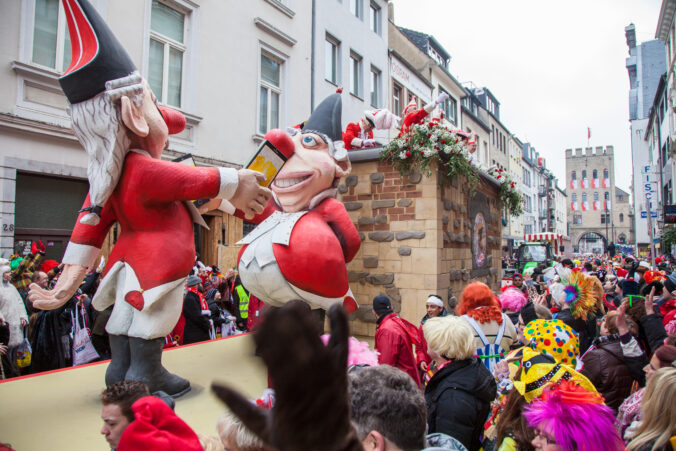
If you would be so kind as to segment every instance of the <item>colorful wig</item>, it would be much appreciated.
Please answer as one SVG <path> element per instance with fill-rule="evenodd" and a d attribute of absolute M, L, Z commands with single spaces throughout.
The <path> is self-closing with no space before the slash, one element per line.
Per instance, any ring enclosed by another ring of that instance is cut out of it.
<path fill-rule="evenodd" d="M 514 312 L 518 312 L 527 304 L 528 300 L 527 296 L 520 290 L 514 288 L 508 287 L 505 291 L 500 294 L 499 299 L 503 309 L 509 310 Z"/>
<path fill-rule="evenodd" d="M 502 324 L 503 318 L 501 310 L 497 299 L 491 290 L 486 284 L 477 281 L 471 283 L 463 290 L 460 301 L 456 309 L 458 315 L 462 315 L 466 314 L 480 323 L 486 323 L 495 320 L 498 324 Z"/>
<path fill-rule="evenodd" d="M 596 299 L 594 295 L 594 283 L 593 278 L 582 273 L 573 271 L 567 277 L 563 277 L 561 282 L 564 286 L 564 299 L 566 303 L 570 305 L 571 314 L 574 318 L 586 320 L 588 312 L 592 310 L 596 303 Z"/>
<path fill-rule="evenodd" d="M 525 407 L 524 415 L 531 427 L 536 428 L 540 425 L 544 426 L 543 430 L 554 439 L 562 451 L 591 451 L 604 450 L 609 451 L 624 450 L 624 445 L 615 426 L 615 419 L 612 409 L 603 404 L 603 399 L 600 394 L 590 392 L 578 385 L 564 380 L 544 391 L 542 398 Z"/>
<path fill-rule="evenodd" d="M 354 337 L 349 337 L 348 344 L 348 366 L 357 365 L 378 366 L 378 352 L 370 350 L 368 342 L 360 341 Z M 331 335 L 325 334 L 320 337 L 325 346 L 328 344 L 330 336 Z"/>

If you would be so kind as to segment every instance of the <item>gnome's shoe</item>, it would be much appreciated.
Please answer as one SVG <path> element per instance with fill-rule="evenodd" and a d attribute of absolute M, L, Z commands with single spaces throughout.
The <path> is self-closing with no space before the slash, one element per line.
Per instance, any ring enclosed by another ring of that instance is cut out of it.
<path fill-rule="evenodd" d="M 111 360 L 106 371 L 105 378 L 106 387 L 124 380 L 130 365 L 130 348 L 129 337 L 122 335 L 109 335 L 109 340 L 111 352 Z"/>
<path fill-rule="evenodd" d="M 126 380 L 137 380 L 145 382 L 148 386 L 151 392 L 163 391 L 175 398 L 187 393 L 191 388 L 188 380 L 171 373 L 162 366 L 161 359 L 164 340 L 162 337 L 150 340 L 146 340 L 134 337 L 129 337 L 129 341 L 131 353 L 131 363 L 125 377 Z"/>

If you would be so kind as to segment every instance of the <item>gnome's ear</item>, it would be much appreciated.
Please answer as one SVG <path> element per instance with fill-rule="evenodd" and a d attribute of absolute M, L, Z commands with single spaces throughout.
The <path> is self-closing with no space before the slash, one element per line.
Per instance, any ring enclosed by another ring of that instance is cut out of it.
<path fill-rule="evenodd" d="M 346 159 L 341 161 L 337 160 L 335 161 L 336 165 L 335 177 L 339 178 L 344 177 L 350 174 L 351 170 L 351 163 L 348 157 Z"/>
<path fill-rule="evenodd" d="M 149 127 L 140 109 L 126 96 L 120 96 L 122 119 L 126 127 L 139 137 L 146 137 L 149 132 Z"/>

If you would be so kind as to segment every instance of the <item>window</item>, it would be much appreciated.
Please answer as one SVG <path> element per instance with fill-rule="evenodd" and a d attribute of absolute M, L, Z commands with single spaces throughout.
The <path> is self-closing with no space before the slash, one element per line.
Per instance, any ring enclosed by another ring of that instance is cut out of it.
<path fill-rule="evenodd" d="M 572 195 L 572 202 L 577 202 L 577 195 L 578 194 L 574 193 Z"/>
<path fill-rule="evenodd" d="M 582 224 L 582 215 L 580 214 L 574 214 L 573 217 L 573 224 Z"/>
<path fill-rule="evenodd" d="M 381 34 L 381 10 L 376 3 L 371 2 L 370 5 L 370 19 L 369 17 L 370 27 L 371 31 L 379 35 Z"/>
<path fill-rule="evenodd" d="M 532 212 L 532 206 L 531 199 L 529 196 L 525 196 L 524 199 L 524 211 L 528 213 Z"/>
<path fill-rule="evenodd" d="M 392 107 L 392 111 L 397 115 L 401 114 L 402 110 L 401 100 L 402 92 L 402 87 L 394 82 L 393 85 L 393 90 Z"/>
<path fill-rule="evenodd" d="M 264 134 L 270 129 L 278 128 L 280 123 L 280 100 L 282 92 L 281 87 L 281 79 L 282 65 L 283 61 L 267 53 L 262 52 L 260 57 L 259 102 L 259 120 L 258 129 L 259 133 Z"/>
<path fill-rule="evenodd" d="M 457 125 L 457 100 L 450 96 L 445 100 L 441 106 L 442 111 L 444 112 L 445 118 L 453 124 Z M 448 94 L 444 89 L 439 88 L 439 92 L 445 92 Z"/>
<path fill-rule="evenodd" d="M 605 192 L 604 195 L 604 200 L 606 201 L 610 200 L 609 192 Z"/>
<path fill-rule="evenodd" d="M 624 215 L 625 214 L 621 213 L 619 215 L 619 222 L 624 222 Z"/>
<path fill-rule="evenodd" d="M 576 171 L 572 171 L 571 175 L 571 179 L 574 180 L 576 180 Z"/>
<path fill-rule="evenodd" d="M 327 35 L 325 42 L 325 79 L 335 84 L 340 83 L 338 78 L 339 74 L 338 64 L 339 62 L 339 45 L 338 41 Z"/>
<path fill-rule="evenodd" d="M 611 224 L 610 218 L 610 214 L 608 213 L 604 213 L 602 214 L 601 215 L 601 224 Z"/>
<path fill-rule="evenodd" d="M 370 101 L 372 106 L 378 108 L 380 99 L 381 86 L 381 71 L 371 65 L 370 75 L 371 73 L 371 82 Z"/>
<path fill-rule="evenodd" d="M 349 69 L 350 71 L 350 92 L 354 95 L 361 98 L 362 88 L 362 58 L 355 53 L 351 52 L 349 61 L 350 65 Z"/>
<path fill-rule="evenodd" d="M 617 200 L 619 201 L 623 201 L 624 197 L 623 194 L 619 194 L 618 192 L 617 196 Z"/>
<path fill-rule="evenodd" d="M 609 172 L 607 168 L 603 170 L 603 178 L 605 179 L 609 178 L 608 176 Z"/>
<path fill-rule="evenodd" d="M 71 48 L 66 19 L 63 10 L 63 6 L 59 0 L 35 0 L 35 9 L 33 33 L 33 44 L 31 62 L 54 69 L 58 72 L 63 72 L 69 67 L 71 56 Z"/>
<path fill-rule="evenodd" d="M 153 92 L 161 103 L 181 108 L 181 102 L 183 78 L 183 60 L 186 49 L 185 42 L 185 14 L 158 1 L 152 0 L 151 25 L 149 49 L 148 82 Z"/>
<path fill-rule="evenodd" d="M 587 202 L 587 193 L 582 193 L 582 202 Z"/>
<path fill-rule="evenodd" d="M 491 125 L 491 134 L 492 144 L 495 145 L 495 129 L 493 125 Z"/>
<path fill-rule="evenodd" d="M 594 192 L 593 195 L 594 201 L 598 201 L 599 200 L 599 196 L 598 192 Z"/>
<path fill-rule="evenodd" d="M 582 178 L 583 180 L 587 178 L 587 172 L 586 170 L 582 170 Z"/>
<path fill-rule="evenodd" d="M 362 1 L 364 0 L 350 0 L 350 12 L 355 16 L 361 19 L 362 17 L 361 10 L 362 12 Z"/>
<path fill-rule="evenodd" d="M 597 169 L 595 169 L 593 170 L 593 174 L 592 178 L 594 179 L 597 179 L 598 177 L 598 173 Z"/>
<path fill-rule="evenodd" d="M 533 233 L 532 229 L 532 225 L 530 224 L 526 224 L 528 225 L 524 225 L 524 233 L 527 234 L 531 234 Z"/>

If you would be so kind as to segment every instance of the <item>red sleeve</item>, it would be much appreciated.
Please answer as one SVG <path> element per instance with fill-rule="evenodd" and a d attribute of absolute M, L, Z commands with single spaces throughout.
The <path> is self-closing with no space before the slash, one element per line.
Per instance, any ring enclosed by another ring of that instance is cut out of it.
<path fill-rule="evenodd" d="M 403 124 L 401 130 L 404 132 L 409 129 L 411 125 L 418 123 L 424 119 L 428 115 L 427 111 L 423 108 L 420 109 L 408 114 L 404 119 Z"/>
<path fill-rule="evenodd" d="M 125 170 L 130 173 L 123 176 L 136 185 L 141 200 L 148 203 L 161 202 L 184 201 L 217 197 L 221 186 L 221 177 L 218 169 L 213 167 L 194 167 L 178 163 L 159 160 L 136 154 L 128 157 L 125 163 Z"/>
<path fill-rule="evenodd" d="M 429 365 L 431 359 L 427 353 L 427 344 L 423 333 L 422 324 L 419 329 L 420 344 L 416 346 L 416 363 L 418 367 L 423 360 Z"/>
<path fill-rule="evenodd" d="M 379 364 L 387 364 L 393 366 L 397 366 L 399 352 L 401 345 L 401 339 L 400 335 L 388 329 L 385 329 L 381 331 L 378 347 L 379 354 Z"/>
<path fill-rule="evenodd" d="M 95 225 L 81 224 L 80 219 L 89 212 L 83 212 L 79 214 L 70 239 L 73 243 L 92 246 L 97 248 L 101 248 L 110 228 L 116 220 L 113 210 L 110 206 L 110 201 L 101 210 L 99 224 Z M 83 204 L 83 208 L 91 206 L 89 193 Z"/>
<path fill-rule="evenodd" d="M 328 198 L 319 205 L 316 209 L 331 228 L 340 242 L 344 255 L 346 263 L 349 263 L 356 255 L 361 245 L 361 239 L 355 226 L 342 203 L 332 198 Z"/>

